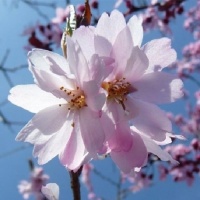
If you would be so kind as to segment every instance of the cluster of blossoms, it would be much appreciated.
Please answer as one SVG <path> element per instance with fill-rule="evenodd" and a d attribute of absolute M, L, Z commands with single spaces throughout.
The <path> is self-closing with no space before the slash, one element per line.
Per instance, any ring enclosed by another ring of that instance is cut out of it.
<path fill-rule="evenodd" d="M 140 1 L 142 2 L 127 0 L 118 0 L 115 5 L 115 7 L 118 7 L 124 2 L 127 8 L 127 11 L 125 12 L 125 16 L 130 15 L 136 11 L 145 10 L 142 14 L 141 12 L 141 17 L 143 18 L 143 22 L 144 30 L 146 31 L 154 29 L 158 29 L 160 30 L 164 33 L 171 33 L 171 31 L 168 25 L 171 20 L 177 17 L 175 16 L 178 15 L 182 14 L 184 10 L 182 4 L 183 0 L 179 0 L 175 1 L 171 0 L 165 0 L 164 2 L 160 2 L 156 0 L 152 0 L 150 2 L 148 6 L 147 2 Z"/>
<path fill-rule="evenodd" d="M 168 103 L 173 102 L 182 96 L 182 81 L 174 75 L 163 72 L 162 70 L 176 60 L 176 53 L 171 47 L 171 41 L 167 38 L 155 39 L 142 46 L 143 32 L 142 21 L 135 16 L 131 17 L 127 24 L 122 13 L 115 10 L 109 15 L 103 12 L 96 27 L 90 26 L 81 26 L 74 31 L 72 37 L 66 37 L 67 53 L 67 58 L 47 50 L 35 49 L 28 53 L 29 69 L 33 75 L 35 84 L 17 86 L 11 89 L 8 99 L 14 104 L 36 114 L 20 132 L 15 140 L 28 142 L 34 145 L 33 155 L 38 158 L 38 164 L 45 164 L 53 158 L 58 155 L 61 162 L 67 169 L 76 171 L 83 165 L 93 159 L 98 159 L 109 154 L 112 159 L 123 172 L 127 174 L 137 171 L 146 164 L 149 152 L 155 154 L 162 160 L 177 163 L 167 152 L 162 150 L 159 146 L 171 143 L 171 137 L 177 137 L 172 134 L 172 125 L 165 113 L 156 104 Z"/>
<path fill-rule="evenodd" d="M 93 184 L 92 186 L 91 180 L 91 176 L 90 178 L 91 172 L 94 168 L 94 166 L 92 164 L 88 163 L 84 165 L 82 171 L 82 178 L 81 176 L 83 184 L 85 185 L 88 191 L 88 200 L 101 200 L 101 198 L 97 197 L 94 191 Z"/>
<path fill-rule="evenodd" d="M 187 111 L 188 116 L 186 117 L 183 116 L 178 114 L 179 115 L 175 115 L 175 116 L 171 113 L 168 115 L 171 121 L 179 128 L 183 135 L 189 134 L 193 134 L 195 137 L 199 138 L 200 136 L 200 100 L 200 91 L 198 91 L 195 93 L 196 101 L 196 106 L 193 107 L 190 105 L 187 106 Z"/>
<path fill-rule="evenodd" d="M 200 144 L 199 139 L 194 138 L 191 142 L 190 146 L 186 146 L 182 144 L 172 146 L 168 146 L 166 149 L 169 153 L 173 155 L 173 156 L 179 163 L 179 165 L 173 166 L 168 166 L 161 164 L 159 166 L 160 175 L 160 179 L 163 180 L 170 174 L 173 178 L 175 182 L 186 181 L 186 182 L 190 187 L 194 181 L 195 174 L 199 174 L 200 162 Z"/>
<path fill-rule="evenodd" d="M 44 200 L 46 199 L 44 195 L 42 194 L 41 190 L 43 185 L 46 185 L 47 180 L 48 182 L 49 176 L 45 174 L 44 173 L 43 168 L 39 167 L 36 167 L 32 169 L 31 174 L 30 181 L 26 181 L 26 180 L 21 181 L 19 185 L 18 186 L 19 191 L 23 196 L 24 199 L 29 199 L 30 195 L 34 195 L 35 199 L 38 200 Z"/>
<path fill-rule="evenodd" d="M 24 200 L 25 199 L 29 199 L 31 197 L 29 196 L 34 196 L 36 200 L 58 200 L 59 198 L 59 189 L 58 185 L 54 183 L 50 183 L 46 184 L 49 179 L 49 177 L 46 173 L 45 175 L 44 172 L 43 168 L 39 167 L 34 167 L 32 162 L 30 161 L 31 172 L 30 179 L 29 181 L 24 180 L 20 182 L 20 183 L 18 186 L 19 191 L 22 195 Z"/>
<path fill-rule="evenodd" d="M 62 30 L 58 25 L 54 23 L 50 23 L 46 25 L 43 25 L 39 23 L 38 23 L 34 26 L 32 26 L 28 28 L 26 28 L 22 34 L 24 36 L 28 36 L 28 43 L 24 48 L 29 51 L 33 48 L 40 48 L 50 50 L 52 50 L 52 46 L 53 44 L 60 45 L 60 41 L 62 34 Z"/>
<path fill-rule="evenodd" d="M 58 7 L 56 9 L 56 16 L 52 18 L 50 22 L 47 24 L 42 24 L 38 22 L 35 25 L 28 27 L 23 31 L 22 36 L 27 36 L 28 38 L 28 43 L 24 48 L 29 51 L 33 48 L 39 48 L 48 50 L 52 51 L 53 48 L 56 44 L 56 47 L 60 46 L 60 42 L 62 35 L 63 31 L 62 24 L 66 22 L 66 18 L 69 17 L 70 11 L 70 6 L 66 6 L 66 8 Z M 76 6 L 76 14 L 77 22 L 79 22 L 84 12 L 85 8 L 84 4 L 80 4 Z M 94 0 L 90 3 L 92 9 L 98 9 L 98 1 Z M 98 22 L 98 17 L 97 20 L 94 16 L 94 23 Z"/>
<path fill-rule="evenodd" d="M 187 12 L 186 18 L 184 24 L 185 29 L 192 33 L 194 38 L 194 41 L 190 43 L 183 48 L 183 59 L 177 62 L 173 67 L 176 67 L 179 77 L 184 78 L 188 78 L 188 73 L 189 75 L 189 76 L 194 72 L 199 72 L 200 68 L 200 41 L 199 43 L 200 35 L 200 1 L 198 0 L 196 5 Z"/>

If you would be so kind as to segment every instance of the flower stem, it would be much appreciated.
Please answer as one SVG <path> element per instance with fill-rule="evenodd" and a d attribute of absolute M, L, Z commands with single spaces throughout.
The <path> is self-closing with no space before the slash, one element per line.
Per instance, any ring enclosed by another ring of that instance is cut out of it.
<path fill-rule="evenodd" d="M 81 200 L 80 190 L 80 186 L 79 177 L 81 173 L 82 169 L 82 165 L 77 172 L 71 171 L 69 171 L 70 176 L 71 180 L 71 187 L 73 194 L 74 200 Z"/>

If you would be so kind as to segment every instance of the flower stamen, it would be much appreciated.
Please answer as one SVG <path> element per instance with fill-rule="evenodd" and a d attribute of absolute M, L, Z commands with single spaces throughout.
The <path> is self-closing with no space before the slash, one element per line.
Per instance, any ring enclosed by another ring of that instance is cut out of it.
<path fill-rule="evenodd" d="M 102 88 L 106 90 L 108 93 L 107 99 L 112 99 L 121 105 L 124 110 L 126 110 L 124 102 L 127 100 L 126 96 L 131 92 L 133 88 L 129 82 L 127 82 L 125 78 L 120 78 L 122 79 L 115 79 L 114 81 L 110 82 L 103 82 L 102 84 Z M 136 90 L 135 88 L 134 90 Z"/>
<path fill-rule="evenodd" d="M 69 98 L 68 103 L 68 110 L 75 109 L 79 109 L 88 105 L 86 103 L 85 100 L 85 96 L 82 90 L 81 91 L 79 87 L 78 87 L 74 90 L 69 90 L 63 87 L 63 86 L 59 88 L 61 89 L 60 90 L 66 93 Z M 59 106 L 61 106 L 60 104 Z"/>

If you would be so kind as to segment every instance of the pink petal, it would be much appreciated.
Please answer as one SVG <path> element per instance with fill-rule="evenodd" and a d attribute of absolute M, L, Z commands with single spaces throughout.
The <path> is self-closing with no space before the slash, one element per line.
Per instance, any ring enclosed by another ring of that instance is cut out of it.
<path fill-rule="evenodd" d="M 118 78 L 118 75 L 121 79 L 122 74 L 124 71 L 126 67 L 127 63 L 127 61 L 130 57 L 131 53 L 130 49 L 134 48 L 133 47 L 131 36 L 129 29 L 126 27 L 118 34 L 116 39 L 113 45 L 113 48 L 111 53 L 111 57 L 114 58 L 117 66 L 116 67 L 114 70 L 114 75 L 115 73 Z"/>
<path fill-rule="evenodd" d="M 123 151 L 117 152 L 113 151 L 112 150 L 110 154 L 113 160 L 124 173 L 130 173 L 133 168 L 138 167 L 142 167 L 144 164 L 147 158 L 147 151 L 145 146 L 140 136 L 136 133 L 135 132 L 132 136 L 132 147 L 128 150 L 130 151 Z"/>
<path fill-rule="evenodd" d="M 98 35 L 94 37 L 94 41 L 95 51 L 99 56 L 106 56 L 106 57 L 110 56 L 111 51 L 112 49 L 112 45 L 110 41 L 109 41 L 105 38 L 101 36 Z"/>
<path fill-rule="evenodd" d="M 136 46 L 140 47 L 143 39 L 143 33 L 142 20 L 141 20 L 136 16 L 135 15 L 131 17 L 128 22 L 127 25 L 129 28 L 131 33 L 132 39 L 134 46 Z"/>
<path fill-rule="evenodd" d="M 65 76 L 56 75 L 56 74 L 47 71 L 41 70 L 39 70 L 35 68 L 32 68 L 32 72 L 34 75 L 36 84 L 43 90 L 47 92 L 53 93 L 55 95 L 59 97 L 63 97 L 68 96 L 61 91 L 60 90 L 61 86 L 62 87 L 69 89 L 74 89 L 75 87 L 74 80 Z"/>
<path fill-rule="evenodd" d="M 128 59 L 125 70 L 123 76 L 128 81 L 131 83 L 133 83 L 139 79 L 144 74 L 146 69 L 147 69 L 148 65 L 148 60 L 146 56 L 139 48 L 140 47 L 135 47 L 130 49 L 132 49 L 132 51 L 131 52 L 129 48 L 129 50 L 131 53 L 130 57 Z"/>
<path fill-rule="evenodd" d="M 102 109 L 104 102 L 105 104 L 106 98 L 106 97 L 104 93 L 99 93 L 100 88 L 99 87 L 96 83 L 96 82 L 92 80 L 93 81 L 84 82 L 83 85 L 83 89 L 86 96 L 86 102 L 88 106 L 89 107 L 94 111 L 99 111 Z"/>
<path fill-rule="evenodd" d="M 155 144 L 157 143 L 149 137 L 143 134 L 140 134 L 139 130 L 138 132 L 137 130 L 138 135 L 139 133 L 141 137 L 142 138 L 144 143 L 146 147 L 148 152 L 152 153 L 157 156 L 162 160 L 165 161 L 169 161 L 174 164 L 177 164 L 177 161 L 174 160 L 170 154 L 166 151 L 161 149 L 162 148 L 157 145 L 159 144 Z M 134 127 L 130 127 L 133 128 L 131 129 L 135 131 L 135 128 Z"/>
<path fill-rule="evenodd" d="M 94 50 L 94 35 L 93 31 L 94 32 L 92 27 L 88 27 L 82 26 L 81 27 L 77 29 L 73 32 L 73 37 L 71 38 L 75 41 L 77 41 L 80 46 L 80 48 L 81 48 L 85 58 L 88 62 L 92 56 L 93 55 L 95 51 Z M 86 49 L 85 47 L 87 47 L 87 51 Z"/>
<path fill-rule="evenodd" d="M 49 107 L 42 110 L 36 114 L 34 116 L 30 122 L 21 130 L 19 135 L 22 135 L 27 133 L 28 131 L 31 135 L 31 132 L 35 129 L 36 129 L 45 135 L 51 135 L 59 131 L 60 129 L 66 121 L 67 117 L 68 110 L 66 106 L 65 108 L 65 105 L 62 106 L 56 105 Z"/>
<path fill-rule="evenodd" d="M 83 139 L 85 145 L 88 152 L 96 156 L 97 152 L 101 150 L 102 149 L 105 138 L 105 135 L 102 127 L 100 121 L 100 117 L 98 113 L 96 112 L 94 112 L 87 108 L 82 108 L 79 112 L 79 117 L 80 129 Z"/>
<path fill-rule="evenodd" d="M 100 18 L 98 22 L 97 26 L 95 30 L 95 34 L 105 37 L 111 44 L 113 44 L 116 38 L 120 31 L 126 27 L 126 23 L 124 17 L 122 13 L 116 10 L 112 11 L 109 17 L 107 13 L 103 13 Z M 108 27 L 106 28 L 104 27 Z M 108 28 L 109 27 L 109 30 Z"/>
<path fill-rule="evenodd" d="M 143 50 L 147 56 L 149 60 L 149 67 L 146 72 L 147 73 L 153 72 L 156 71 L 161 71 L 163 68 L 168 66 L 173 63 L 176 59 L 177 55 L 175 50 L 171 48 L 171 40 L 167 38 L 162 38 L 160 39 L 152 40 L 143 46 Z"/>
<path fill-rule="evenodd" d="M 146 74 L 133 84 L 136 89 L 137 87 L 137 91 L 133 93 L 132 94 L 133 97 L 139 99 L 150 102 L 151 103 L 164 103 L 173 102 L 182 97 L 183 96 L 183 92 L 182 90 L 183 86 L 183 82 L 174 75 L 165 73 L 163 72 L 153 72 L 155 73 L 150 73 Z"/>
<path fill-rule="evenodd" d="M 167 117 L 165 112 L 163 111 L 158 107 L 156 105 L 141 101 L 134 99 L 135 105 L 137 105 L 138 108 L 140 112 L 139 113 L 132 121 L 135 127 L 146 135 L 157 141 L 164 141 L 166 138 L 166 134 L 167 132 L 171 132 L 172 128 L 172 125 L 170 121 Z"/>
<path fill-rule="evenodd" d="M 64 148 L 68 142 L 69 139 L 73 128 L 72 126 L 73 120 L 73 114 L 69 112 L 70 113 L 65 112 L 65 116 L 64 117 L 62 116 L 64 112 L 65 111 L 60 111 L 61 116 L 56 115 L 56 111 L 53 106 L 48 110 L 46 109 L 42 111 L 35 115 L 33 119 L 23 128 L 17 136 L 15 140 L 28 142 L 34 144 L 33 156 L 38 157 L 38 163 L 41 164 L 45 164 L 61 152 Z M 50 120 L 47 118 L 51 118 L 50 119 L 54 118 L 54 120 Z M 66 133 L 66 130 L 68 130 L 68 133 Z M 46 114 L 45 116 L 44 118 L 44 114 Z"/>
<path fill-rule="evenodd" d="M 66 100 L 57 98 L 53 95 L 42 90 L 36 85 L 32 84 L 33 85 L 20 85 L 13 87 L 10 91 L 10 95 L 8 96 L 8 100 L 14 104 L 23 108 L 31 112 L 36 113 L 40 111 L 45 108 L 55 105 L 63 104 L 66 103 Z"/>
<path fill-rule="evenodd" d="M 115 124 L 123 122 L 129 120 L 134 116 L 137 115 L 138 110 L 134 103 L 130 102 L 128 101 L 130 100 L 125 101 L 125 111 L 122 105 L 118 103 L 113 100 L 108 100 L 105 105 L 103 109 L 105 112 L 113 122 Z M 131 107 L 134 106 L 133 108 Z"/>
<path fill-rule="evenodd" d="M 103 81 L 112 71 L 114 67 L 113 65 L 115 60 L 109 57 L 100 57 L 96 54 L 93 54 L 89 63 L 90 76 L 90 80 L 95 80 L 97 84 L 101 85 Z"/>
<path fill-rule="evenodd" d="M 90 80 L 89 71 L 88 65 L 83 53 L 80 47 L 77 43 L 74 43 L 72 39 L 68 37 L 67 38 L 67 50 L 68 60 L 70 64 L 70 68 L 72 72 L 75 76 L 79 87 L 81 87 L 83 82 L 83 81 L 87 81 Z"/>
<path fill-rule="evenodd" d="M 132 146 L 132 138 L 129 125 L 128 122 L 124 121 L 126 122 L 119 123 L 115 125 L 115 132 L 112 137 L 108 140 L 108 145 L 111 150 L 112 151 L 116 152 L 123 151 L 129 151 Z"/>
<path fill-rule="evenodd" d="M 79 169 L 81 165 L 85 164 L 83 163 L 89 161 L 89 154 L 86 149 L 83 140 L 81 133 L 79 124 L 75 122 L 75 126 L 68 143 L 65 148 L 64 151 L 62 151 L 59 157 L 62 164 L 66 167 L 71 170 L 75 170 L 75 171 Z M 77 122 L 77 119 L 73 120 Z"/>
<path fill-rule="evenodd" d="M 56 73 L 60 74 L 60 71 L 70 74 L 71 73 L 69 67 L 69 65 L 66 59 L 62 56 L 58 54 L 47 50 L 38 49 L 34 49 L 28 53 L 28 59 L 31 65 L 32 65 L 36 68 L 40 70 L 50 71 Z M 51 62 L 49 62 L 47 58 L 49 58 L 54 61 L 54 64 L 51 64 Z"/>

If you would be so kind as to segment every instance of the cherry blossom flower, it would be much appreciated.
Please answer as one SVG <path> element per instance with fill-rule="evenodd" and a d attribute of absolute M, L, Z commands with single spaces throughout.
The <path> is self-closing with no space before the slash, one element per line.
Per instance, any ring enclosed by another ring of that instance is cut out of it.
<path fill-rule="evenodd" d="M 59 200 L 59 186 L 55 183 L 49 183 L 45 186 L 42 186 L 41 192 L 42 192 L 45 197 L 49 200 Z"/>
<path fill-rule="evenodd" d="M 33 156 L 38 157 L 38 164 L 44 164 L 51 160 L 55 156 L 59 155 L 62 164 L 72 170 L 77 170 L 83 163 L 88 161 L 93 158 L 97 158 L 97 153 L 102 149 L 105 137 L 100 121 L 101 113 L 101 109 L 105 101 L 105 94 L 99 92 L 100 86 L 99 81 L 110 71 L 105 66 L 102 58 L 95 54 L 88 61 L 84 56 L 82 51 L 78 43 L 74 43 L 70 38 L 67 38 L 68 50 L 68 60 L 58 54 L 45 50 L 35 49 L 28 54 L 29 68 L 34 78 L 35 84 L 17 86 L 11 89 L 8 99 L 14 104 L 36 114 L 19 133 L 16 138 L 17 141 L 24 141 L 34 144 Z"/>
<path fill-rule="evenodd" d="M 89 50 L 83 52 L 86 58 L 90 58 L 94 52 L 103 57 L 112 57 L 115 61 L 115 66 L 113 70 L 108 76 L 103 79 L 101 84 L 107 97 L 107 100 L 103 108 L 103 112 L 101 118 L 102 124 L 106 137 L 108 152 L 123 172 L 130 173 L 131 169 L 143 166 L 146 161 L 147 155 L 147 150 L 141 136 L 130 129 L 130 122 L 142 132 L 152 139 L 162 144 L 171 142 L 170 136 L 172 136 L 172 126 L 164 111 L 160 110 L 155 104 L 167 103 L 175 101 L 182 96 L 182 81 L 175 76 L 161 71 L 161 70 L 176 60 L 176 53 L 171 47 L 171 41 L 167 38 L 163 38 L 151 41 L 141 47 L 143 35 L 142 21 L 135 16 L 132 17 L 126 25 L 123 14 L 115 10 L 109 16 L 105 13 L 102 14 L 96 27 L 81 27 L 73 32 L 73 40 L 79 42 L 82 49 L 84 49 L 86 40 Z M 104 27 L 109 27 L 109 31 Z"/>
<path fill-rule="evenodd" d="M 122 156 L 119 152 L 128 152 L 132 147 L 136 148 L 136 144 L 133 145 L 131 137 L 135 136 L 134 140 L 140 147 L 140 153 L 137 160 L 138 163 L 132 166 L 138 167 L 143 165 L 147 156 L 141 135 L 131 133 L 127 119 L 143 133 L 155 141 L 165 144 L 171 142 L 170 136 L 172 131 L 172 126 L 165 113 L 154 104 L 168 103 L 174 101 L 182 96 L 182 81 L 175 76 L 161 71 L 161 70 L 176 60 L 176 53 L 171 47 L 171 43 L 169 39 L 163 38 L 151 41 L 141 47 L 142 40 L 143 36 L 142 21 L 135 16 L 132 17 L 126 25 L 123 14 L 115 10 L 108 16 L 105 12 L 100 18 L 95 31 L 94 41 L 97 54 L 101 56 L 111 56 L 115 61 L 116 67 L 108 77 L 103 81 L 102 86 L 107 93 L 107 100 L 103 110 L 112 120 L 116 124 L 115 131 L 110 126 L 108 136 L 112 130 L 116 132 L 108 140 L 108 144 L 111 148 L 111 157 L 119 164 L 120 163 L 125 166 Z M 106 31 L 105 27 L 109 27 L 111 31 Z M 118 156 L 116 157 L 112 156 L 115 151 Z M 120 135 L 116 134 L 117 131 Z M 125 171 L 130 171 L 130 169 Z"/>
<path fill-rule="evenodd" d="M 30 181 L 26 181 L 26 180 L 21 181 L 19 185 L 18 186 L 19 191 L 23 196 L 24 199 L 29 199 L 30 196 L 33 195 L 35 196 L 36 200 L 44 200 L 44 196 L 43 195 L 41 192 L 42 185 L 45 185 L 49 177 L 48 175 L 44 174 L 43 169 L 40 167 L 35 167 L 31 173 L 31 176 Z"/>
<path fill-rule="evenodd" d="M 60 7 L 56 8 L 56 18 L 55 16 L 52 20 L 51 19 L 52 23 L 56 24 L 60 24 L 64 22 L 65 20 L 66 22 L 66 17 L 68 17 L 70 12 L 70 9 L 68 5 L 65 9 L 64 9 Z"/>

